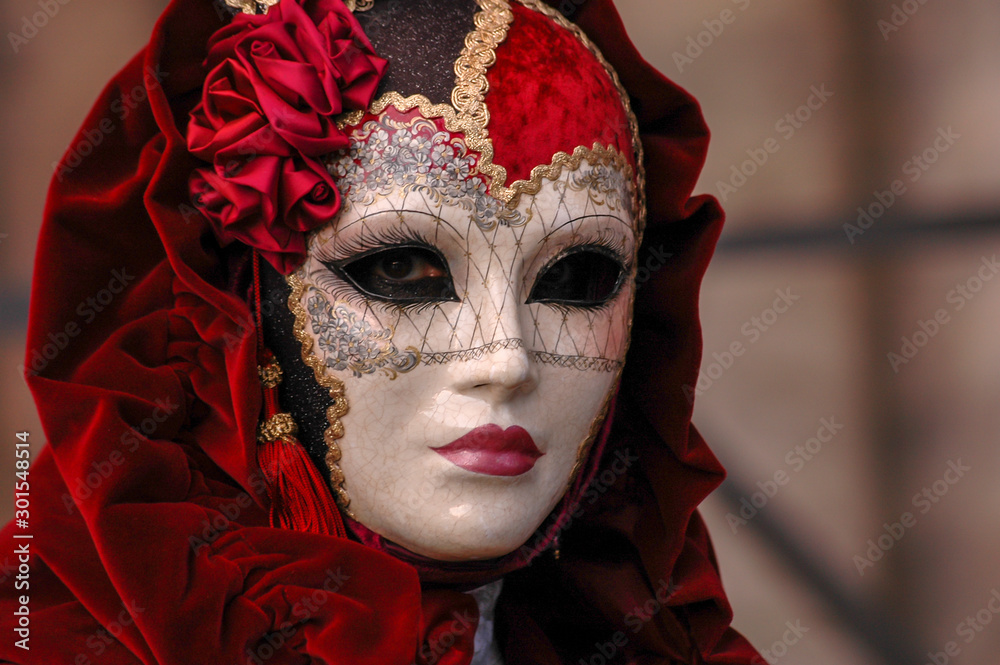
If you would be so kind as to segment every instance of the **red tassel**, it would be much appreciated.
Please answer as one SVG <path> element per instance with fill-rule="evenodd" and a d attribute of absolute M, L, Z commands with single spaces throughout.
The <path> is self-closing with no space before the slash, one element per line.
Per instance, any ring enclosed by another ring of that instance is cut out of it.
<path fill-rule="evenodd" d="M 290 414 L 282 412 L 278 399 L 278 386 L 281 381 L 281 370 L 273 355 L 263 344 L 260 302 L 260 256 L 254 251 L 254 284 L 258 338 L 258 363 L 264 398 L 263 419 L 258 436 L 257 458 L 264 475 L 271 504 L 270 513 L 270 526 L 327 535 L 347 536 L 346 530 L 327 483 L 296 438 L 297 426 Z"/>
<path fill-rule="evenodd" d="M 347 535 L 342 519 L 326 483 L 295 437 L 281 439 L 263 442 L 258 445 L 258 461 L 265 476 L 271 501 L 270 522 L 272 526 L 288 529 L 342 537 Z"/>

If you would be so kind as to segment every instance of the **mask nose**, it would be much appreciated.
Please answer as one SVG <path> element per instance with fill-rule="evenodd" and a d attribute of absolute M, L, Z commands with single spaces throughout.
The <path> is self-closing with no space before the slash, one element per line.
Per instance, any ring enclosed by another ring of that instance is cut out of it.
<path fill-rule="evenodd" d="M 516 277 L 496 271 L 480 282 L 480 289 L 471 289 L 463 306 L 468 308 L 463 317 L 468 326 L 463 336 L 467 341 L 464 349 L 455 355 L 452 368 L 456 390 L 465 394 L 478 393 L 488 397 L 490 401 L 503 401 L 535 389 L 538 383 L 537 362 L 526 341 L 532 318 L 517 294 Z"/>
<path fill-rule="evenodd" d="M 509 338 L 467 351 L 464 358 L 455 361 L 452 369 L 455 380 L 455 391 L 468 395 L 480 395 L 491 402 L 500 402 L 508 400 L 519 394 L 529 393 L 537 387 L 538 381 L 537 367 L 532 355 L 525 347 L 523 340 L 519 338 Z"/>

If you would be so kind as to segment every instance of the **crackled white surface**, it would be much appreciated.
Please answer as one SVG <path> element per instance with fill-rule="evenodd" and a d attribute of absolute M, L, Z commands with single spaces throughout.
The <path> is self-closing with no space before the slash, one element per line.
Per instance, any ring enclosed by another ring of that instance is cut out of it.
<path fill-rule="evenodd" d="M 403 155 L 410 165 L 391 170 L 389 177 L 351 177 L 354 162 L 341 169 L 346 204 L 338 218 L 311 238 L 309 261 L 297 273 L 306 285 L 301 302 L 310 312 L 308 329 L 327 372 L 345 382 L 348 402 L 341 464 L 354 515 L 368 527 L 415 552 L 443 560 L 483 559 L 502 555 L 521 546 L 562 497 L 581 450 L 615 382 L 626 349 L 633 292 L 631 272 L 637 240 L 628 181 L 613 167 L 587 164 L 545 183 L 537 196 L 522 196 L 514 221 L 498 222 L 482 212 L 496 208 L 482 186 L 468 183 L 469 170 L 458 163 L 462 156 L 451 151 L 452 166 L 431 180 L 435 167 L 414 170 L 412 152 Z M 404 307 L 368 298 L 324 263 L 371 245 L 373 240 L 402 233 L 427 240 L 447 262 L 458 300 Z M 570 247 L 595 243 L 620 254 L 627 272 L 614 298 L 596 310 L 526 302 L 539 272 Z M 491 476 L 462 469 L 430 448 L 447 444 L 485 424 L 524 427 L 543 455 L 529 472 L 513 477 Z M 415 147 L 431 152 L 455 138 L 444 134 Z M 365 140 L 388 145 L 392 138 L 366 131 Z M 363 162 L 367 145 L 355 145 L 353 155 Z"/>

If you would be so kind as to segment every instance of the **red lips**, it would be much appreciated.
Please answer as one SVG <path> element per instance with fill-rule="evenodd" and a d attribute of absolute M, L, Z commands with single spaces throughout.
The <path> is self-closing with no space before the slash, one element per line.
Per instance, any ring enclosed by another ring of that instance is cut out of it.
<path fill-rule="evenodd" d="M 531 470 L 539 458 L 544 455 L 537 447 L 528 432 L 523 427 L 513 426 L 503 430 L 499 425 L 489 424 L 477 428 L 446 446 L 432 449 L 456 465 L 471 472 L 487 475 L 509 477 L 521 475 Z"/>

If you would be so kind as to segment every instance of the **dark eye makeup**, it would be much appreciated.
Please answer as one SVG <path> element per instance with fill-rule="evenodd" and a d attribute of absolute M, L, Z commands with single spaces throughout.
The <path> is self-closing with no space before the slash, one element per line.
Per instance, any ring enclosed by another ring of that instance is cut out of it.
<path fill-rule="evenodd" d="M 327 268 L 338 274 L 361 292 L 374 299 L 397 304 L 421 303 L 431 301 L 458 301 L 447 263 L 439 251 L 428 245 L 411 243 L 392 245 L 369 250 L 346 260 L 322 262 Z"/>
<path fill-rule="evenodd" d="M 570 248 L 559 255 L 540 271 L 526 303 L 544 303 L 586 308 L 594 308 L 602 306 L 611 300 L 618 292 L 627 272 L 616 252 L 600 245 L 585 245 Z"/>
<path fill-rule="evenodd" d="M 431 304 L 435 302 L 455 302 L 459 300 L 447 261 L 435 246 L 410 229 L 397 227 L 367 234 L 336 248 L 341 257 L 319 255 L 319 260 L 328 269 L 364 295 L 372 299 L 400 306 Z M 628 272 L 619 251 L 601 244 L 589 243 L 565 249 L 539 271 L 526 302 L 594 309 L 603 306 L 616 296 Z"/>

